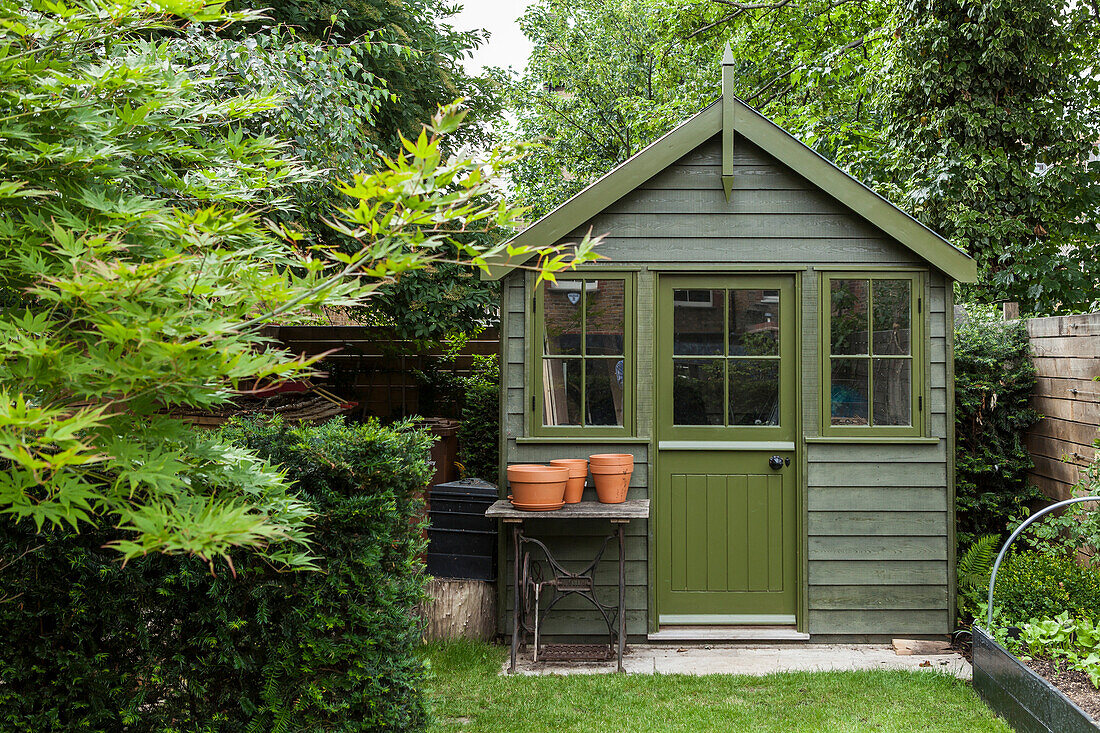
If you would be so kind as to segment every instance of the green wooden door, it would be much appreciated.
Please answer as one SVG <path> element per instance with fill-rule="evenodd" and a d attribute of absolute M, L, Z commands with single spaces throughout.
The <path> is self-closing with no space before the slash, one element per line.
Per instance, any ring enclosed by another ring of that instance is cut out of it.
<path fill-rule="evenodd" d="M 792 276 L 714 276 L 674 275 L 659 280 L 657 367 L 657 485 L 655 489 L 659 624 L 794 624 L 798 600 L 797 457 L 795 453 L 798 341 L 794 282 Z"/>

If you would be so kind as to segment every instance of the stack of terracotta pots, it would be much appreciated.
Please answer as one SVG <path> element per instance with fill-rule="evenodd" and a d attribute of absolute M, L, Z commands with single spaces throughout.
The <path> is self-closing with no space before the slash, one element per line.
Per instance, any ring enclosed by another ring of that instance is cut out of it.
<path fill-rule="evenodd" d="M 631 454 L 594 454 L 589 457 L 590 468 L 594 481 L 599 501 L 603 503 L 623 503 L 626 498 L 630 479 L 633 469 L 634 459 Z"/>
<path fill-rule="evenodd" d="M 549 511 L 560 509 L 564 504 L 564 498 L 570 471 L 567 467 L 525 464 L 507 466 L 507 476 L 512 493 L 508 497 L 516 508 L 531 511 Z"/>
<path fill-rule="evenodd" d="M 508 497 L 516 508 L 531 511 L 552 511 L 560 508 L 567 503 L 577 503 L 581 501 L 587 475 L 591 471 L 599 501 L 603 503 L 620 503 L 625 502 L 634 460 L 631 454 L 594 454 L 587 459 L 553 459 L 549 465 L 522 464 L 509 466 L 507 470 L 508 481 L 512 492 Z"/>

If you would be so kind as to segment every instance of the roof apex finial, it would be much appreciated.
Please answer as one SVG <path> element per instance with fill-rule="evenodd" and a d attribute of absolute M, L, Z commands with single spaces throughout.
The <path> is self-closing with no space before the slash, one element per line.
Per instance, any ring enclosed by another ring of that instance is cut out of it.
<path fill-rule="evenodd" d="M 721 62 L 723 66 L 728 65 L 733 65 L 735 62 L 731 47 L 728 40 L 725 45 L 723 56 Z"/>

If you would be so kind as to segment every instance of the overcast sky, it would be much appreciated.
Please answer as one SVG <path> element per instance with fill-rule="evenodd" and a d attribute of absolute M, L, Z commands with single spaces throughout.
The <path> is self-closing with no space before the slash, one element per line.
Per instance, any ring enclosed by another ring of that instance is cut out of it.
<path fill-rule="evenodd" d="M 520 30 L 517 21 L 532 0 L 463 0 L 464 10 L 451 19 L 451 23 L 459 30 L 485 29 L 491 32 L 489 41 L 478 50 L 472 59 L 463 61 L 469 73 L 478 73 L 482 68 L 494 66 L 505 68 L 512 65 L 517 71 L 522 71 L 531 49 L 530 44 Z"/>

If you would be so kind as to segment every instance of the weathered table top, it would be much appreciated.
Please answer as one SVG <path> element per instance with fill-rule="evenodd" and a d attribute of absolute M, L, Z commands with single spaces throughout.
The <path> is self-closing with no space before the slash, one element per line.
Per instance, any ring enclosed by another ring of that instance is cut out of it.
<path fill-rule="evenodd" d="M 649 515 L 649 499 L 635 499 L 616 504 L 607 504 L 591 501 L 584 501 L 573 504 L 565 504 L 561 509 L 550 511 L 528 511 L 516 509 L 509 500 L 498 500 L 486 510 L 485 517 L 502 519 L 506 522 L 515 522 L 533 519 L 563 520 L 582 519 L 598 519 L 615 522 L 628 522 L 634 519 L 647 519 Z"/>

